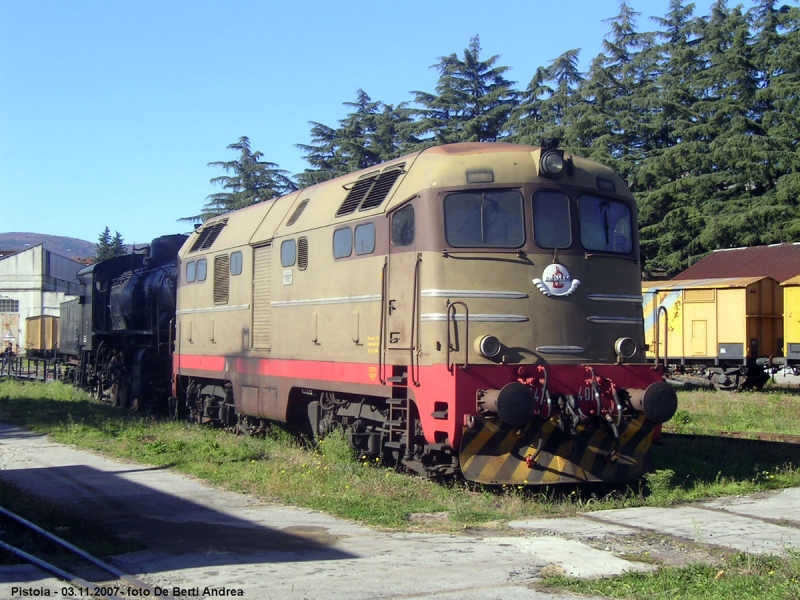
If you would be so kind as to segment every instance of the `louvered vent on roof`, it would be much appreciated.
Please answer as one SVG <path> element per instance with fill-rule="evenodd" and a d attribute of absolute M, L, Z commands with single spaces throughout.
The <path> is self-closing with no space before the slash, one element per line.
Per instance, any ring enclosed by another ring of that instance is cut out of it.
<path fill-rule="evenodd" d="M 293 213 L 286 223 L 287 226 L 290 226 L 297 222 L 309 202 L 309 199 L 305 199 L 298 205 Z"/>
<path fill-rule="evenodd" d="M 227 224 L 227 220 L 217 222 L 202 229 L 198 237 L 193 244 L 189 251 L 190 253 L 210 248 L 218 236 L 223 227 Z"/>
<path fill-rule="evenodd" d="M 378 177 L 378 173 L 360 178 L 350 190 L 344 201 L 336 213 L 336 217 L 352 214 L 360 205 L 362 200 L 366 197 L 375 181 Z"/>
<path fill-rule="evenodd" d="M 394 184 L 403 172 L 403 164 L 398 167 L 394 167 L 381 173 L 358 209 L 361 211 L 379 207 L 386 198 Z"/>
<path fill-rule="evenodd" d="M 298 240 L 298 254 L 297 261 L 298 269 L 302 271 L 306 270 L 308 265 L 308 237 L 300 237 Z"/>

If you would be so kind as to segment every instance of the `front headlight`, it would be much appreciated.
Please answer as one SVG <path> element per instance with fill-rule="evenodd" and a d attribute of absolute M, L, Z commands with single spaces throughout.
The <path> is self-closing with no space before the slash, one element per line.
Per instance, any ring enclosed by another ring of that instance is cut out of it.
<path fill-rule="evenodd" d="M 547 150 L 542 155 L 540 161 L 540 169 L 543 174 L 549 177 L 557 177 L 562 172 L 564 167 L 563 152 L 559 150 Z"/>

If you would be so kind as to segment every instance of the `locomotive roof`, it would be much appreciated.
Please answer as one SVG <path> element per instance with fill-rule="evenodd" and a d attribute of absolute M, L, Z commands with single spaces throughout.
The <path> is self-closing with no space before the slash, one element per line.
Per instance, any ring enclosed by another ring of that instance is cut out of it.
<path fill-rule="evenodd" d="M 342 224 L 384 214 L 413 197 L 422 189 L 464 186 L 467 182 L 468 173 L 491 173 L 492 184 L 514 184 L 538 179 L 538 159 L 541 147 L 495 142 L 475 142 L 436 146 L 318 184 L 279 198 L 262 202 L 240 210 L 209 219 L 191 236 L 181 250 L 182 255 L 209 248 L 212 243 L 215 252 L 241 245 L 244 239 L 254 246 L 279 237 L 334 224 Z M 618 196 L 632 198 L 623 180 L 611 168 L 567 153 L 576 168 L 569 182 L 595 188 L 597 176 L 614 182 Z M 384 176 L 390 178 L 385 197 L 367 208 L 362 204 L 358 210 L 343 211 L 349 193 L 361 182 L 379 181 Z M 212 241 L 206 246 L 200 238 L 204 232 L 211 233 L 211 228 L 215 228 Z"/>

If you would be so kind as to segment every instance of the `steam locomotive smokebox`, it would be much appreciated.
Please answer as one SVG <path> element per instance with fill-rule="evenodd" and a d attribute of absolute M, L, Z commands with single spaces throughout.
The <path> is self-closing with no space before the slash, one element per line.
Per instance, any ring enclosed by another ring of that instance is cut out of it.
<path fill-rule="evenodd" d="M 158 237 L 151 242 L 149 259 L 151 267 L 160 266 L 171 262 L 175 260 L 180 249 L 186 240 L 187 236 L 179 234 Z"/>

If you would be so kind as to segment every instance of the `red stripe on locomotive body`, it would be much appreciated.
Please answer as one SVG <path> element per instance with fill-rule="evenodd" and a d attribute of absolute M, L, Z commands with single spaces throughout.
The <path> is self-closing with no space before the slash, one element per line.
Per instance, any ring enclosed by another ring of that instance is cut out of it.
<path fill-rule="evenodd" d="M 477 413 L 477 390 L 502 389 L 505 385 L 538 375 L 537 365 L 471 365 L 465 369 L 457 365 L 451 370 L 443 364 L 418 368 L 418 385 L 409 385 L 426 439 L 430 443 L 448 443 L 456 448 L 459 444 L 466 417 Z M 187 355 L 174 355 L 176 373 L 180 375 L 196 375 L 201 371 L 204 376 L 227 380 L 231 376 L 225 365 L 234 366 L 235 373 L 260 376 L 272 381 L 283 379 L 291 386 L 291 380 L 318 381 L 320 390 L 327 390 L 326 382 L 341 384 L 364 384 L 374 386 L 374 395 L 378 397 L 390 397 L 392 384 L 381 384 L 377 366 L 373 364 L 258 358 Z M 595 376 L 608 379 L 621 389 L 646 389 L 648 385 L 661 380 L 661 372 L 643 364 L 609 365 L 605 364 L 547 365 L 547 386 L 553 398 L 563 395 L 587 396 L 591 393 L 587 380 L 593 370 Z"/>

